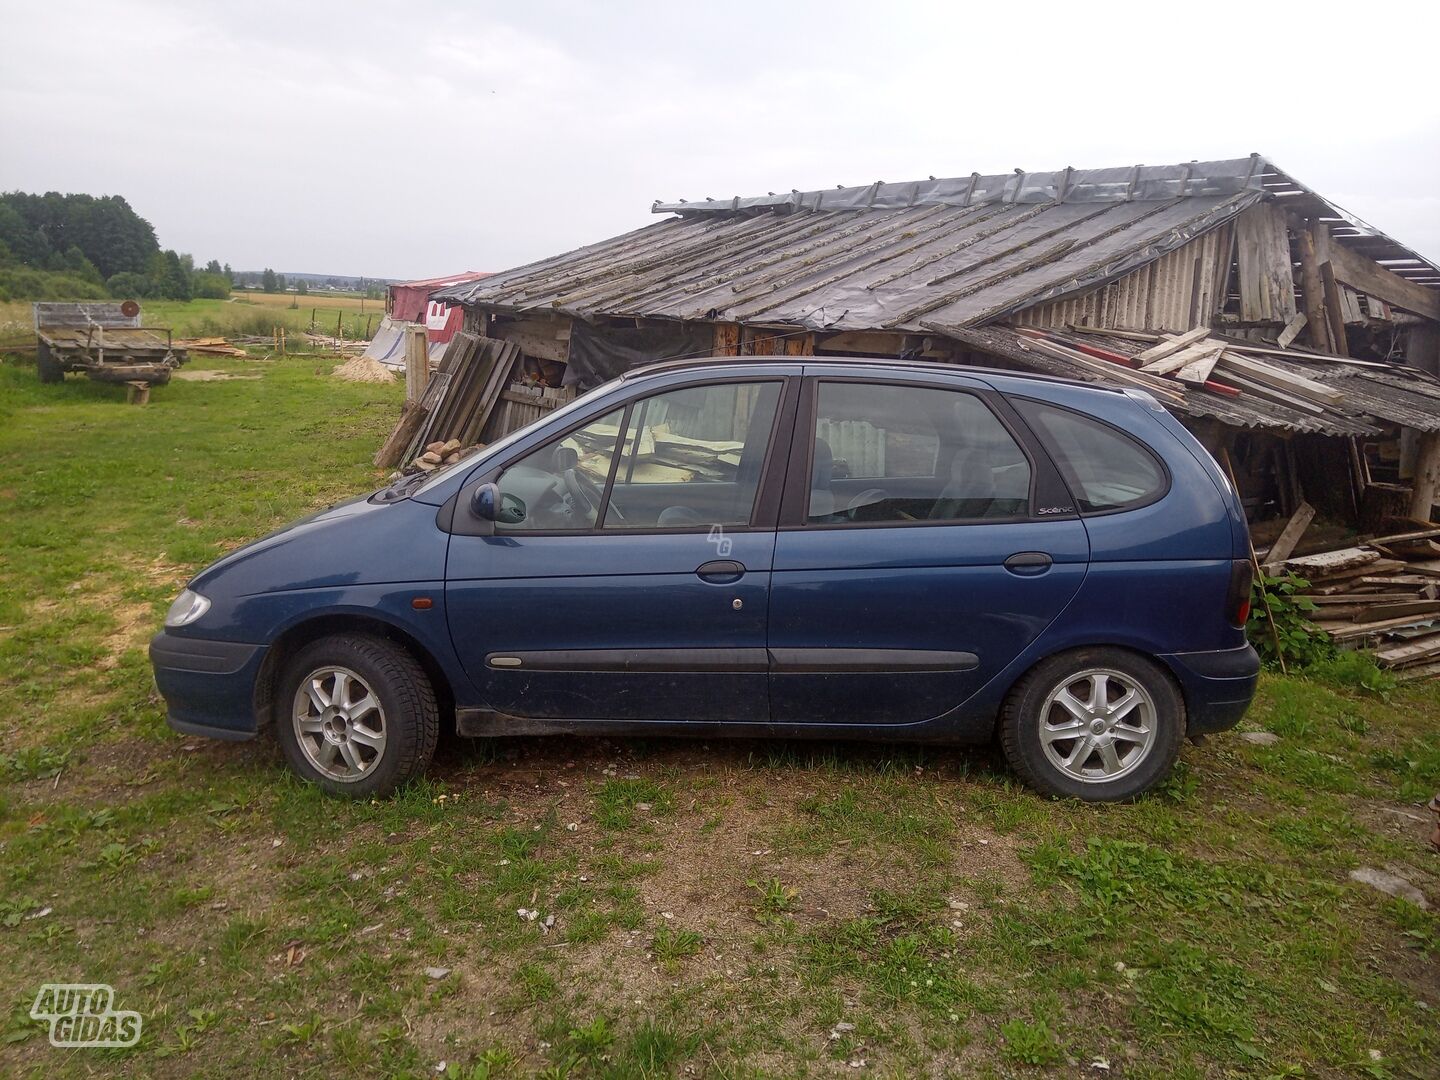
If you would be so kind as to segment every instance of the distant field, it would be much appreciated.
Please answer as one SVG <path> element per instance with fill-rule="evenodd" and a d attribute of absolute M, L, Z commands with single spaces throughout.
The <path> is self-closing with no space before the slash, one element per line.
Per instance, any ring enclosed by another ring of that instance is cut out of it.
<path fill-rule="evenodd" d="M 289 336 L 310 330 L 313 317 L 317 331 L 329 335 L 337 334 L 337 323 L 347 339 L 369 338 L 385 313 L 383 300 L 365 300 L 362 314 L 360 297 L 349 296 L 246 293 L 233 295 L 231 300 L 143 301 L 141 314 L 145 325 L 169 327 L 182 337 L 221 335 L 273 335 L 276 326 L 283 326 Z M 28 338 L 33 328 L 30 301 L 0 302 L 0 344 Z"/>
<path fill-rule="evenodd" d="M 237 302 L 251 302 L 261 305 L 287 307 L 298 300 L 301 307 L 307 306 L 333 310 L 360 311 L 371 313 L 384 310 L 384 300 L 364 298 L 352 293 L 338 293 L 314 292 L 304 295 L 293 293 L 269 293 L 245 291 L 233 294 L 231 298 Z"/>

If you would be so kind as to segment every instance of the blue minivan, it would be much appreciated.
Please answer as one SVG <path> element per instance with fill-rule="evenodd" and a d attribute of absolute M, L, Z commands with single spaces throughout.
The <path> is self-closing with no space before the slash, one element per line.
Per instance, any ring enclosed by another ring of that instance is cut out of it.
<path fill-rule="evenodd" d="M 336 506 L 232 552 L 197 575 L 172 606 L 149 651 L 172 727 L 185 733 L 244 740 L 271 726 L 293 770 L 338 796 L 383 796 L 427 767 L 443 723 L 462 735 L 643 734 L 999 743 L 1013 770 L 1041 793 L 1099 801 L 1132 798 L 1166 778 L 1185 739 L 1234 727 L 1254 695 L 1260 662 L 1245 637 L 1252 573 L 1242 504 L 1210 454 L 1147 393 L 953 365 L 806 356 L 664 362 L 631 372 L 453 465 Z"/>

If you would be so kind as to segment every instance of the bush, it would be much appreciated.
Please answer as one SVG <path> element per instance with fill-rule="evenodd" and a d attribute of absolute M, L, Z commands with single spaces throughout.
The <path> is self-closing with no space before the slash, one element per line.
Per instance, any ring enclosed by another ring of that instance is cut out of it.
<path fill-rule="evenodd" d="M 130 272 L 123 272 L 113 275 L 105 284 L 111 296 L 117 299 L 144 299 L 153 295 L 153 283 L 146 275 Z"/>
<path fill-rule="evenodd" d="M 109 298 L 104 286 L 70 273 L 45 271 L 22 267 L 0 268 L 0 301 L 49 300 L 101 300 Z"/>
<path fill-rule="evenodd" d="M 1335 656 L 1334 646 L 1329 636 L 1314 628 L 1307 620 L 1317 606 L 1301 592 L 1309 586 L 1308 581 L 1293 574 L 1271 576 L 1261 572 L 1252 586 L 1252 606 L 1246 629 L 1248 638 L 1266 664 L 1273 665 L 1309 665 Z"/>

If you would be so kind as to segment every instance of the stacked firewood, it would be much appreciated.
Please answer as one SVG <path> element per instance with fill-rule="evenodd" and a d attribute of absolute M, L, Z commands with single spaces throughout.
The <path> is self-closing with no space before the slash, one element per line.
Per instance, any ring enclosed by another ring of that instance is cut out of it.
<path fill-rule="evenodd" d="M 1344 648 L 1373 647 L 1378 664 L 1393 669 L 1401 680 L 1440 675 L 1440 541 L 1440 528 L 1428 527 L 1373 539 L 1350 547 L 1265 563 L 1267 572 L 1287 571 L 1310 583 L 1303 594 L 1316 606 L 1310 617 L 1313 626 Z"/>

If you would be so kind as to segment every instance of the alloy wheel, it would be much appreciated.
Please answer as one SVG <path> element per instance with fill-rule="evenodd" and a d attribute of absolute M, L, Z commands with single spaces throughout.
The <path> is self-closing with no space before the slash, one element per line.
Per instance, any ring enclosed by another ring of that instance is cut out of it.
<path fill-rule="evenodd" d="M 1108 783 L 1132 771 L 1148 756 L 1156 741 L 1156 707 L 1150 693 L 1132 676 L 1112 668 L 1093 668 L 1068 676 L 1049 693 L 1040 712 L 1040 741 L 1047 760 L 1065 775 L 1086 783 Z"/>
<path fill-rule="evenodd" d="M 310 672 L 299 684 L 292 706 L 292 720 L 298 745 L 310 764 L 325 776 L 341 782 L 354 782 L 368 775 L 384 754 L 386 742 L 385 713 L 370 685 L 355 671 L 341 666 L 325 666 Z"/>

